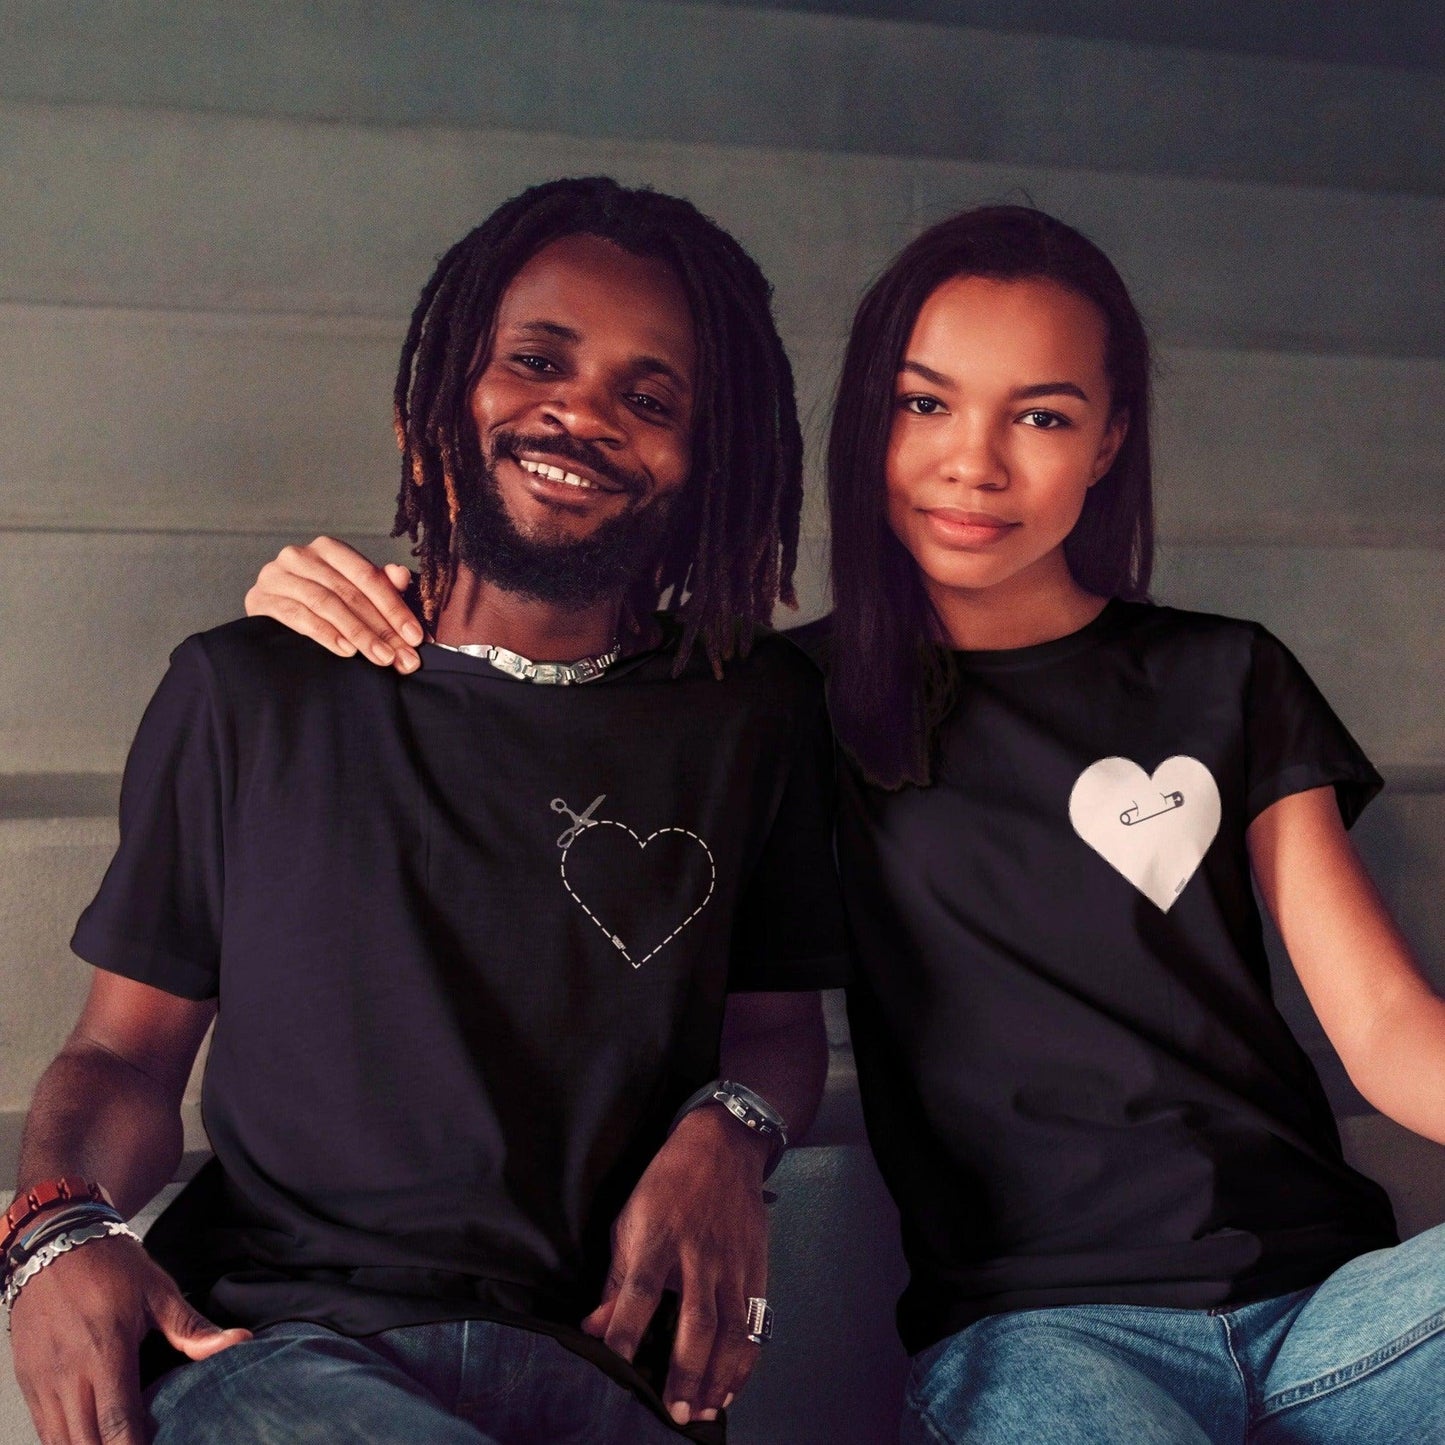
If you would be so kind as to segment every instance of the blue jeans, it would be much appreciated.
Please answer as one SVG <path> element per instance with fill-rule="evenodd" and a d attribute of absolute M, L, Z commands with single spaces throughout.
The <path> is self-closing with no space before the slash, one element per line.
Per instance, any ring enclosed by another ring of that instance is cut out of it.
<path fill-rule="evenodd" d="M 1397 1247 L 1360 1256 L 1311 1289 L 1225 1311 L 1094 1305 L 1019 1311 L 985 1319 L 917 1355 L 910 1374 L 901 1439 L 905 1445 L 1120 1445 L 1325 1445 L 1416 1445 L 1445 1439 L 1445 1229 L 1444 1224 Z"/>
<path fill-rule="evenodd" d="M 474 1445 L 678 1445 L 680 1438 L 619 1383 L 545 1334 L 475 1319 L 409 1326 L 353 1339 L 312 1323 L 288 1322 L 262 1329 L 253 1339 L 203 1361 L 184 1364 L 162 1378 L 147 1395 L 157 1445 Z"/>

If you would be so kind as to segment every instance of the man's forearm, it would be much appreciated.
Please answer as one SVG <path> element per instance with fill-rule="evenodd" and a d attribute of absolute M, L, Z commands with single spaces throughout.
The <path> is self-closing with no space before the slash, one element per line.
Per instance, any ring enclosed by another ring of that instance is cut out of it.
<path fill-rule="evenodd" d="M 129 1217 L 143 1207 L 173 1176 L 183 1149 L 183 1130 L 178 1103 L 172 1092 L 135 1066 L 97 1045 L 70 1043 L 51 1064 L 36 1088 L 22 1138 L 17 1186 L 22 1189 L 62 1175 L 79 1176 L 106 1186 L 121 1213 Z"/>
<path fill-rule="evenodd" d="M 826 1079 L 828 1051 L 820 994 L 812 993 L 736 994 L 730 997 L 720 1052 L 721 1075 L 753 1090 L 769 1102 L 787 1121 L 790 1140 L 800 1140 L 816 1116 Z"/>

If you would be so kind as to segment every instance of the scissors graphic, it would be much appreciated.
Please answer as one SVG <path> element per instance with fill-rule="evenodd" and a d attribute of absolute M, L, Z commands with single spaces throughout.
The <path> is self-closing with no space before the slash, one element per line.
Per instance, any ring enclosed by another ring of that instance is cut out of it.
<path fill-rule="evenodd" d="M 580 815 L 572 811 L 562 798 L 554 798 L 550 805 L 552 811 L 569 816 L 573 822 L 557 839 L 557 847 L 566 850 L 580 833 L 590 826 L 595 826 L 598 820 L 593 820 L 592 815 L 607 795 L 598 795 Z"/>
<path fill-rule="evenodd" d="M 1140 806 L 1136 803 L 1119 815 L 1121 823 L 1125 826 L 1131 826 L 1177 809 L 1183 806 L 1185 800 L 1182 792 L 1176 791 L 1160 795 L 1164 801 L 1164 806 L 1149 814 L 1138 816 Z"/>

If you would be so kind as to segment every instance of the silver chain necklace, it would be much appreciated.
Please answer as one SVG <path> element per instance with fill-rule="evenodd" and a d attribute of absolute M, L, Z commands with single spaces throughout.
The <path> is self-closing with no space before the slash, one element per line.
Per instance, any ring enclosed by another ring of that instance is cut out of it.
<path fill-rule="evenodd" d="M 604 653 L 570 662 L 535 662 L 500 646 L 480 644 L 435 644 L 443 649 L 482 659 L 501 671 L 520 680 L 540 684 L 567 685 L 587 683 L 601 677 L 620 656 L 620 642 L 615 638 L 610 648 Z"/>

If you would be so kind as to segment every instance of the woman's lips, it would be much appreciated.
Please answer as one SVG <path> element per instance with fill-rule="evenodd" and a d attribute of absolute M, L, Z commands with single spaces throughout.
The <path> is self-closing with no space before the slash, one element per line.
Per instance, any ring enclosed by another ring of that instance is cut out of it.
<path fill-rule="evenodd" d="M 945 507 L 932 509 L 922 509 L 930 527 L 939 540 L 955 545 L 972 546 L 984 546 L 998 541 L 1009 534 L 1020 524 L 995 517 L 989 514 Z"/>

